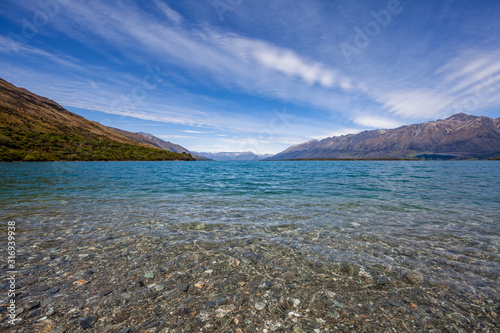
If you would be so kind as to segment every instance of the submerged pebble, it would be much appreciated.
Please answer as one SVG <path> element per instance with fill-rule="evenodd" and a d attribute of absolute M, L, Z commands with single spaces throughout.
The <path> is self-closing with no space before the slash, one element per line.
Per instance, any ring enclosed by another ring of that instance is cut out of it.
<path fill-rule="evenodd" d="M 91 316 L 86 316 L 88 317 L 79 318 L 78 322 L 79 322 L 81 329 L 85 330 L 91 328 L 94 324 L 96 320 L 96 318 Z"/>
<path fill-rule="evenodd" d="M 180 283 L 182 284 L 178 285 L 178 289 L 182 292 L 187 292 L 189 288 L 189 284 L 187 283 Z"/>
<path fill-rule="evenodd" d="M 254 306 L 256 310 L 262 311 L 263 310 L 266 308 L 266 304 L 262 302 L 256 302 Z"/>
<path fill-rule="evenodd" d="M 421 277 L 418 274 L 411 272 L 404 274 L 404 278 L 411 284 L 416 284 L 422 281 Z"/>
<path fill-rule="evenodd" d="M 377 284 L 380 285 L 387 285 L 391 284 L 391 280 L 388 277 L 382 276 L 377 279 Z"/>

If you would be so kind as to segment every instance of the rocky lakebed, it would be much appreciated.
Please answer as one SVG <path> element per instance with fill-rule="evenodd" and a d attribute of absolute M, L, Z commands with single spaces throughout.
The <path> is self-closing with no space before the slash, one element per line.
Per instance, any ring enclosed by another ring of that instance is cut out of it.
<path fill-rule="evenodd" d="M 500 328 L 500 309 L 498 295 L 495 291 L 484 293 L 435 279 L 421 272 L 389 265 L 327 259 L 309 246 L 298 246 L 286 237 L 298 228 L 286 225 L 265 229 L 275 236 L 273 242 L 263 233 L 247 233 L 244 227 L 228 230 L 225 226 L 194 223 L 171 224 L 168 232 L 142 232 L 113 229 L 114 233 L 104 232 L 107 228 L 82 229 L 77 226 L 51 230 L 50 233 L 24 238 L 18 256 L 16 325 L 10 325 L 6 301 L 0 305 L 1 331 L 8 332 L 221 332 L 444 332 L 498 332 Z M 403 257 L 419 256 L 417 251 L 397 249 L 396 255 Z M 1 290 L 8 290 L 7 283 Z"/>

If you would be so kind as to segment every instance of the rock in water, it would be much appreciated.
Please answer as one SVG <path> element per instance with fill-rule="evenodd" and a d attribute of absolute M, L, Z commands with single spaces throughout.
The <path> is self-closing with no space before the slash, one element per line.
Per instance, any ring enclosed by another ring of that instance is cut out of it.
<path fill-rule="evenodd" d="M 404 278 L 411 284 L 416 284 L 420 282 L 421 282 L 421 278 L 418 274 L 411 272 L 410 272 L 406 274 L 405 273 Z"/>
<path fill-rule="evenodd" d="M 391 283 L 391 281 L 388 277 L 382 276 L 377 279 L 377 284 L 380 285 L 387 285 Z"/>
<path fill-rule="evenodd" d="M 266 305 L 265 303 L 261 302 L 256 302 L 254 306 L 256 310 L 260 311 L 265 309 Z"/>
<path fill-rule="evenodd" d="M 96 318 L 91 316 L 87 316 L 89 317 L 84 317 L 79 319 L 79 323 L 82 329 L 87 329 L 91 328 L 94 324 L 96 320 Z"/>
<path fill-rule="evenodd" d="M 338 301 L 336 300 L 333 301 L 333 302 L 335 306 L 340 308 L 344 308 L 344 305 Z"/>
<path fill-rule="evenodd" d="M 209 308 L 213 308 L 216 304 L 214 301 L 208 301 L 204 304 Z"/>
<path fill-rule="evenodd" d="M 179 285 L 178 288 L 179 290 L 183 292 L 187 292 L 189 288 L 189 284 L 187 283 L 183 283 Z"/>
<path fill-rule="evenodd" d="M 239 260 L 235 258 L 231 258 L 229 261 L 230 265 L 234 267 L 236 267 L 240 265 L 240 261 Z"/>

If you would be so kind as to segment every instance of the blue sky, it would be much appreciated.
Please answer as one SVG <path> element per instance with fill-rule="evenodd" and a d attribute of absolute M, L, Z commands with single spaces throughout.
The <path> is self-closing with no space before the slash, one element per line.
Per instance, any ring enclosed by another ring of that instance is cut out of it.
<path fill-rule="evenodd" d="M 54 100 L 73 112 L 106 125 L 136 132 L 144 131 L 196 151 L 253 151 L 257 153 L 276 153 L 288 147 L 305 141 L 377 128 L 393 128 L 401 125 L 439 119 L 461 112 L 500 118 L 500 0 L 419 1 L 403 0 L 378 1 L 192 0 L 97 1 L 59 0 L 4 0 L 0 6 L 0 78 Z"/>

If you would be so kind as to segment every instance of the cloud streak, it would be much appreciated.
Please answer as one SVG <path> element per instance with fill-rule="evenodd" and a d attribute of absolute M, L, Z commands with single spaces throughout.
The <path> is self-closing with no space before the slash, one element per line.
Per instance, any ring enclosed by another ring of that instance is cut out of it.
<path fill-rule="evenodd" d="M 87 31 L 101 38 L 118 49 L 127 50 L 127 54 L 133 59 L 144 57 L 170 65 L 183 66 L 192 76 L 192 80 L 197 80 L 201 76 L 209 75 L 211 82 L 216 81 L 226 89 L 290 102 L 338 111 L 333 105 L 340 106 L 347 103 L 341 91 L 335 91 L 330 88 L 345 90 L 352 88 L 352 80 L 346 76 L 324 64 L 305 59 L 292 50 L 275 46 L 265 41 L 249 39 L 233 34 L 222 34 L 211 29 L 195 30 L 184 30 L 174 25 L 155 20 L 138 10 L 131 8 L 116 7 L 91 1 L 92 5 L 74 2 L 69 4 L 67 10 L 72 23 L 63 22 L 57 27 L 65 34 L 91 46 L 96 42 L 93 38 L 81 38 L 81 31 Z M 162 7 L 162 2 L 157 2 L 158 7 Z M 89 8 L 97 9 L 90 12 Z"/>
<path fill-rule="evenodd" d="M 391 119 L 373 116 L 359 116 L 354 119 L 355 123 L 362 126 L 367 128 L 380 129 L 389 129 L 399 127 L 405 124 L 402 123 Z"/>
<path fill-rule="evenodd" d="M 441 5 L 406 2 L 404 11 L 393 18 L 390 25 L 356 58 L 357 63 L 346 64 L 344 56 L 338 48 L 339 43 L 353 37 L 353 30 L 366 14 L 379 9 L 378 4 L 356 1 L 346 4 L 315 1 L 290 6 L 281 1 L 271 3 L 258 0 L 240 5 L 236 10 L 226 13 L 224 22 L 220 21 L 209 1 L 168 3 L 162 0 L 109 3 L 94 0 L 68 1 L 58 14 L 29 45 L 20 45 L 19 54 L 14 57 L 9 48 L 10 40 L 0 34 L 0 59 L 6 77 L 25 80 L 33 87 L 67 106 L 99 111 L 118 116 L 128 116 L 186 127 L 176 132 L 180 140 L 183 133 L 199 134 L 190 137 L 226 135 L 227 142 L 216 141 L 220 145 L 236 144 L 247 139 L 262 146 L 273 140 L 257 137 L 269 127 L 271 109 L 291 106 L 291 123 L 287 130 L 298 134 L 291 140 L 289 135 L 276 135 L 275 139 L 287 144 L 292 141 L 356 132 L 363 128 L 391 128 L 410 123 L 430 120 L 460 112 L 474 113 L 491 112 L 500 105 L 500 49 L 497 37 L 484 35 L 500 24 L 485 17 L 483 25 L 467 32 L 484 41 L 482 45 L 456 41 L 468 35 L 456 30 L 436 41 L 434 31 L 445 31 L 444 23 L 434 24 L 437 15 L 446 16 L 448 12 L 439 12 Z M 37 0 L 17 2 L 8 0 L 9 6 L 19 10 L 21 16 L 11 20 L 18 31 L 24 15 L 29 17 L 38 6 Z M 414 16 L 423 13 L 428 14 L 428 27 Z M 465 4 L 462 12 L 467 13 L 475 9 Z M 153 73 L 148 69 L 161 67 L 162 71 Z M 70 40 L 74 50 L 63 45 Z"/>
<path fill-rule="evenodd" d="M 158 0 L 154 0 L 154 4 L 156 5 L 158 9 L 160 9 L 163 14 L 173 23 L 177 25 L 182 23 L 184 19 L 183 18 L 179 13 L 174 10 L 169 6 L 163 2 L 162 2 Z"/>
<path fill-rule="evenodd" d="M 500 90 L 500 49 L 492 51 L 468 51 L 456 57 L 447 60 L 445 64 L 437 67 L 434 72 L 429 73 L 427 79 L 419 82 L 413 82 L 411 88 L 399 89 L 388 86 L 367 91 L 389 113 L 402 119 L 411 121 L 432 119 L 449 116 L 457 112 L 475 113 L 498 105 L 498 94 Z"/>

